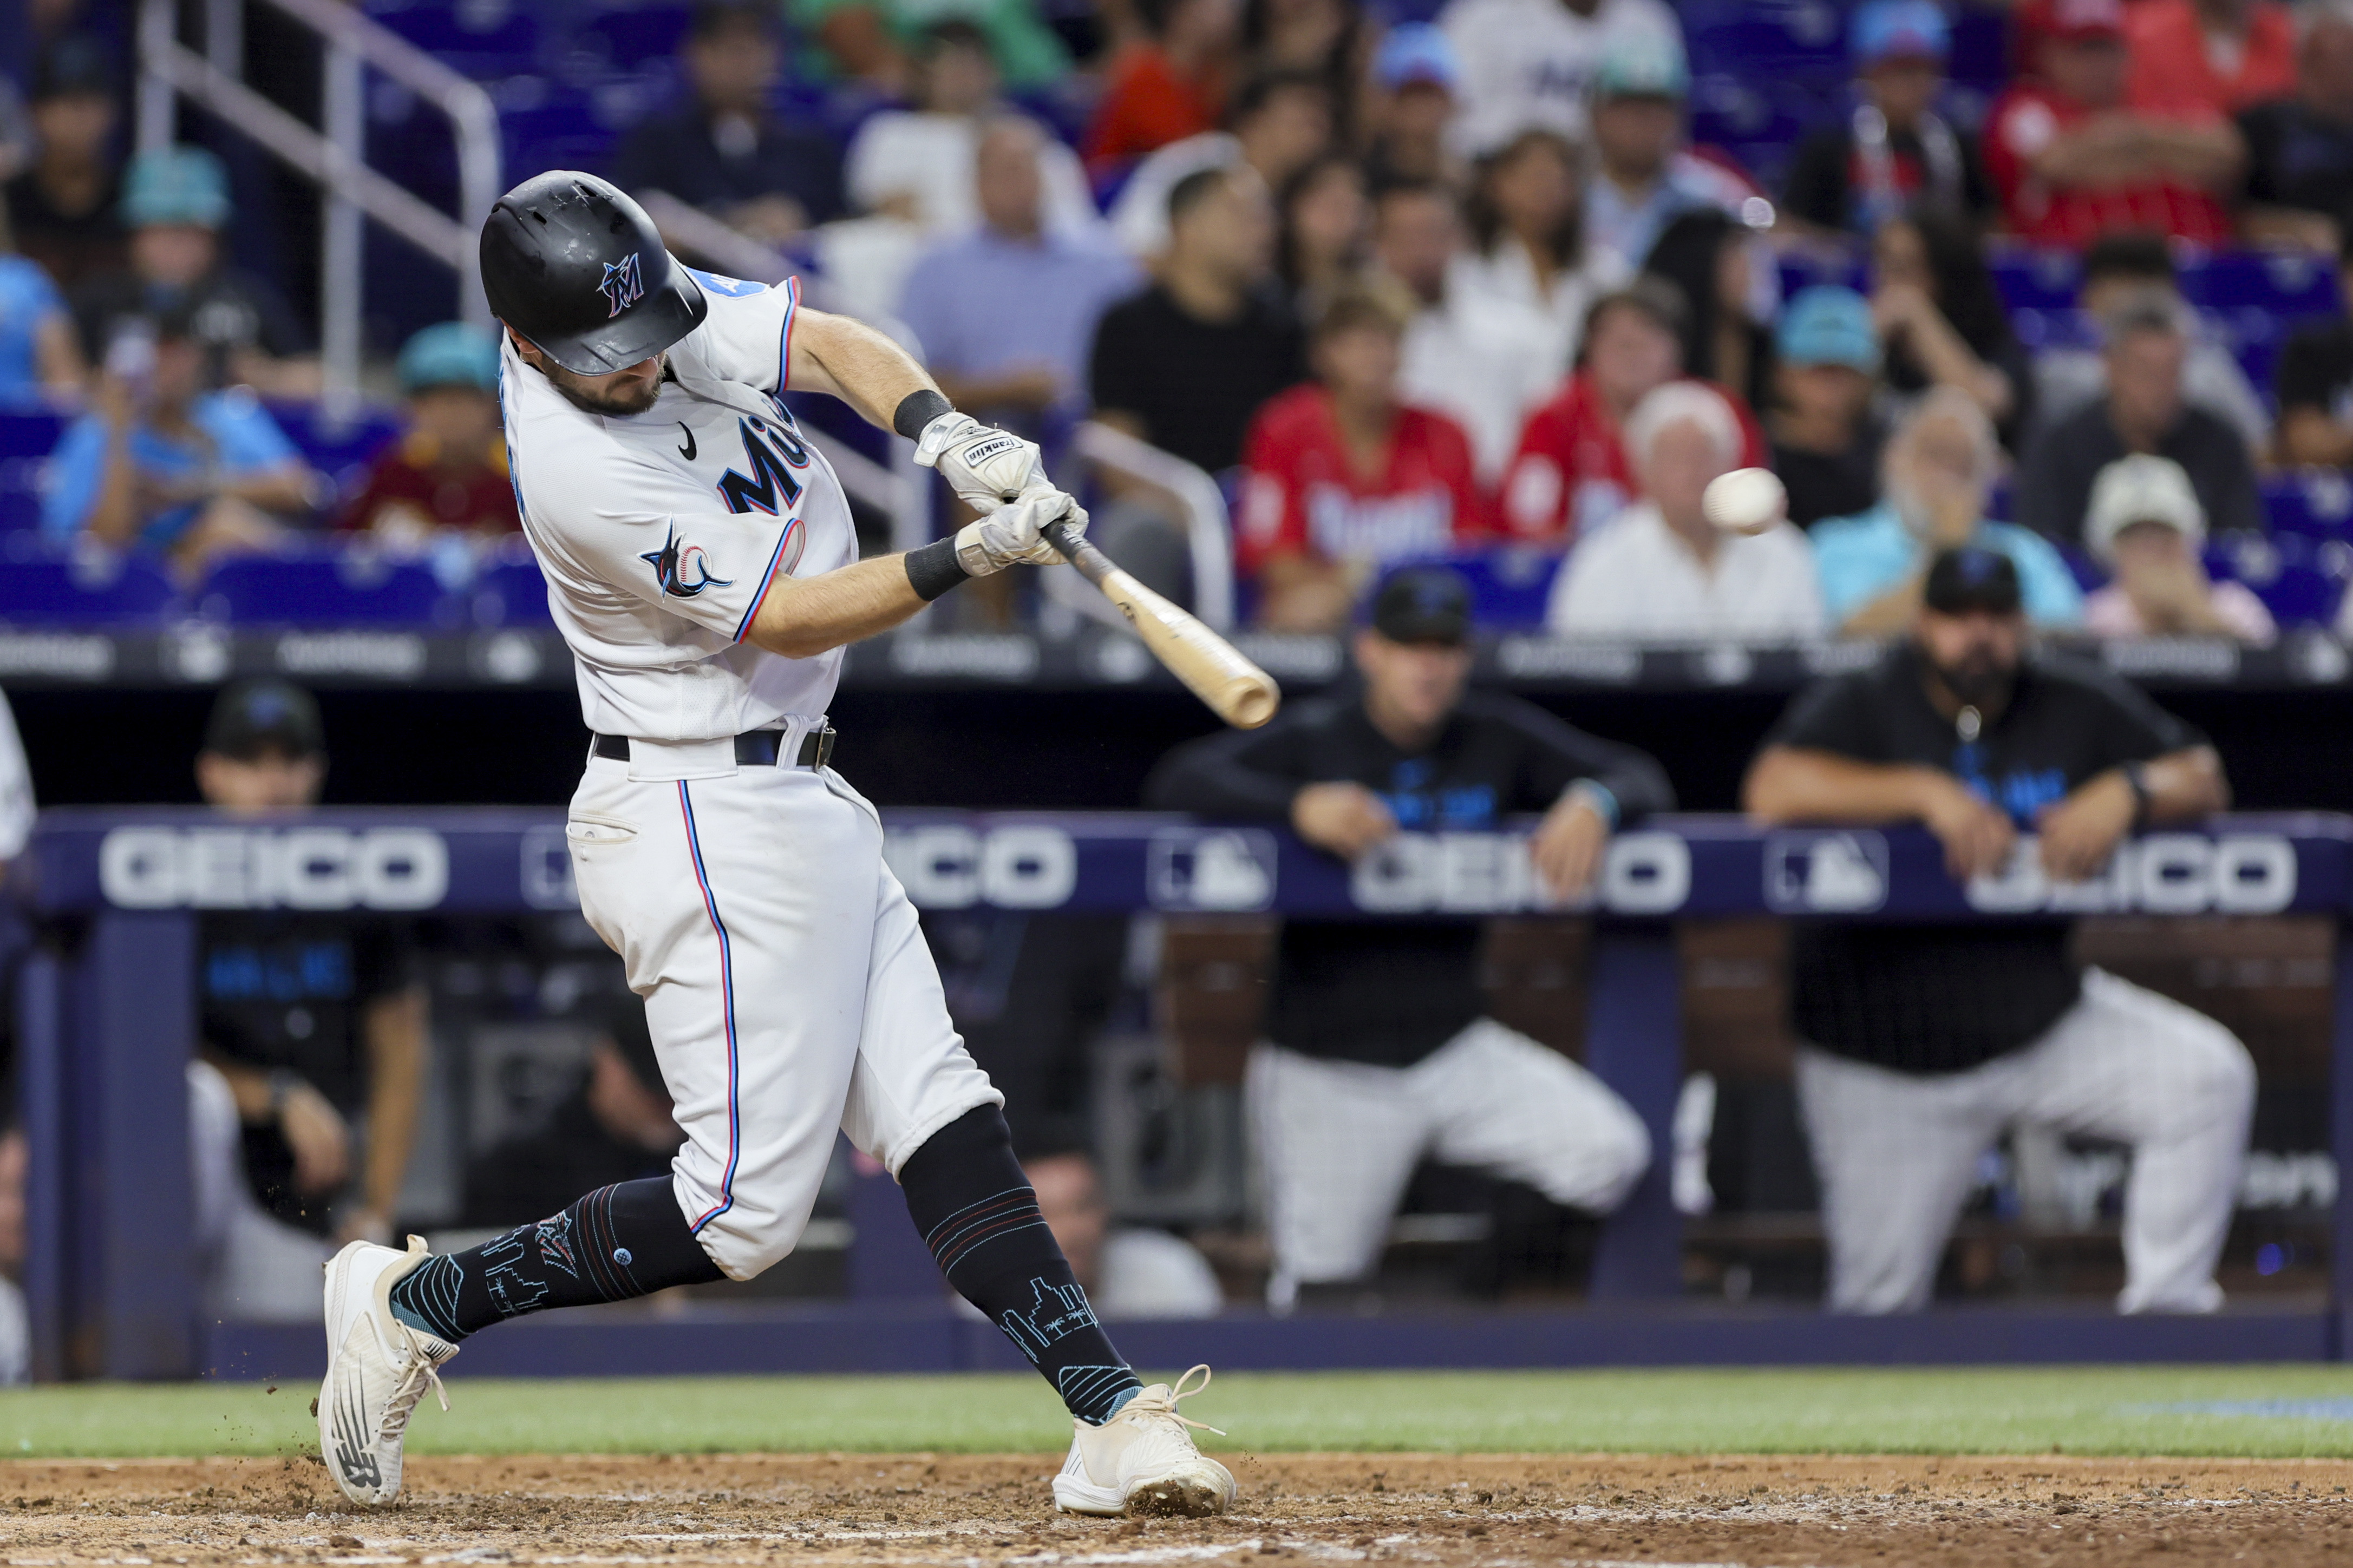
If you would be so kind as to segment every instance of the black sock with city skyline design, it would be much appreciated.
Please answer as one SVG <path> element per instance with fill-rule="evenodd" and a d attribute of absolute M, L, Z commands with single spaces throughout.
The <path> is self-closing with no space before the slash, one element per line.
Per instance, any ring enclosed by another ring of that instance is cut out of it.
<path fill-rule="evenodd" d="M 1000 1109 L 992 1105 L 976 1108 L 935 1133 L 905 1163 L 898 1174 L 910 1214 L 951 1286 L 1002 1329 L 1054 1388 L 1074 1417 L 1099 1426 L 1142 1386 L 1140 1380 L 1113 1348 L 1041 1214 L 1036 1195 L 1012 1151 L 1010 1131 Z"/>

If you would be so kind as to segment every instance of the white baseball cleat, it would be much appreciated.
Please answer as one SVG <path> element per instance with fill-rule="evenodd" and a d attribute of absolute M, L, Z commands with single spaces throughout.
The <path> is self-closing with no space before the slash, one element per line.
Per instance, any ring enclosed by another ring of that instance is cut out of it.
<path fill-rule="evenodd" d="M 1139 1515 L 1207 1516 L 1224 1512 L 1234 1498 L 1234 1479 L 1223 1465 L 1199 1452 L 1188 1428 L 1219 1431 L 1177 1414 L 1176 1402 L 1208 1387 L 1211 1374 L 1208 1365 L 1197 1365 L 1176 1384 L 1145 1386 L 1101 1426 L 1075 1421 L 1074 1439 L 1065 1465 L 1052 1484 L 1057 1507 L 1064 1511 L 1098 1516 Z M 1187 1386 L 1196 1373 L 1201 1375 L 1198 1386 Z"/>
<path fill-rule="evenodd" d="M 437 1372 L 459 1348 L 406 1324 L 393 1315 L 388 1298 L 391 1287 L 429 1257 L 423 1237 L 411 1236 L 406 1252 L 363 1241 L 351 1242 L 325 1265 L 324 1315 L 330 1362 L 316 1406 L 322 1458 L 343 1494 L 359 1505 L 390 1504 L 401 1490 L 405 1428 L 427 1385 L 431 1384 L 445 1412 L 449 1405 Z"/>

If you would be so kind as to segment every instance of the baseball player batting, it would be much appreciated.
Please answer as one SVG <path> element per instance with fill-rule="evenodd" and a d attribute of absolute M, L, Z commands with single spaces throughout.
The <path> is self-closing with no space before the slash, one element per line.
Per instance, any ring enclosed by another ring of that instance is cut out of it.
<path fill-rule="evenodd" d="M 454 1255 L 353 1242 L 326 1267 L 327 1373 L 318 1407 L 322 1456 L 344 1495 L 365 1505 L 396 1499 L 409 1414 L 467 1336 L 523 1313 L 638 1297 L 670 1286 L 756 1276 L 791 1252 L 806 1226 L 839 1130 L 891 1171 L 947 1280 L 1012 1338 L 1069 1406 L 1075 1436 L 1053 1493 L 1065 1511 L 1217 1513 L 1232 1499 L 1231 1475 L 1198 1451 L 1176 1406 L 1194 1379 L 1144 1388 L 1100 1327 L 1014 1158 L 1000 1095 L 965 1050 L 910 900 L 885 864 L 876 812 L 828 763 L 834 735 L 826 719 L 847 644 L 894 626 L 968 578 L 1059 558 L 1039 530 L 1058 521 L 1082 531 L 1086 514 L 1047 480 L 1037 447 L 958 413 L 905 353 L 859 322 L 799 308 L 794 282 L 773 289 L 685 268 L 670 255 L 640 206 L 600 178 L 554 171 L 522 183 L 495 205 L 480 240 L 485 293 L 503 326 L 502 404 L 516 499 L 576 668 L 591 747 L 566 826 L 583 913 L 627 963 L 686 1139 L 669 1176 L 603 1187 L 549 1218 Z M 985 515 L 949 538 L 902 554 L 860 561 L 841 484 L 779 399 L 787 389 L 828 394 L 918 442 L 918 457 Z"/>

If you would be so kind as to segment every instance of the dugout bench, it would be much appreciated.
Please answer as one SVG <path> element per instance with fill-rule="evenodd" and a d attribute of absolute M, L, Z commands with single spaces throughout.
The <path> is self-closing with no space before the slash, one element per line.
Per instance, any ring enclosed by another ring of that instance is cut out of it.
<path fill-rule="evenodd" d="M 1972 921 L 2030 915 L 2322 915 L 2337 920 L 2329 1130 L 2340 1166 L 2353 1152 L 2353 818 L 2318 815 L 2232 816 L 2128 842 L 2099 881 L 2054 888 L 2023 855 L 2004 878 L 1956 886 L 1925 830 L 1757 829 L 1735 817 L 1663 816 L 1616 837 L 1591 900 L 1555 905 L 1534 877 L 1517 833 L 1406 834 L 1352 870 L 1280 831 L 1142 814 L 892 812 L 886 814 L 890 861 L 919 907 L 1027 912 L 1485 918 L 1576 908 L 1589 912 L 1584 1060 L 1638 1110 L 1663 1154 L 1683 1073 L 1674 920 L 1767 916 Z M 274 908 L 419 915 L 549 914 L 575 908 L 561 813 L 507 809 L 332 810 L 234 822 L 198 809 L 46 812 L 16 873 L 26 911 L 52 935 L 27 960 L 19 988 L 20 1104 L 30 1143 L 27 1287 L 37 1376 L 302 1378 L 324 1365 L 315 1327 L 200 1321 L 190 1231 L 185 1067 L 196 1031 L 195 920 L 202 910 Z M 2330 1231 L 2330 1295 L 2324 1310 L 2246 1307 L 2210 1318 L 2120 1318 L 2095 1305 L 1966 1307 L 1877 1321 L 1684 1300 L 1681 1229 L 1662 1157 L 1599 1235 L 1586 1307 L 1571 1310 L 1477 1310 L 1277 1319 L 1249 1310 L 1198 1322 L 1121 1322 L 1118 1342 L 1137 1363 L 1267 1367 L 2320 1359 L 2342 1355 L 2353 1295 L 2353 1195 L 2340 1184 Z M 930 1371 L 1019 1366 L 993 1327 L 954 1310 L 888 1177 L 867 1175 L 852 1191 L 849 1300 L 817 1303 L 695 1303 L 676 1313 L 584 1309 L 511 1324 L 468 1345 L 465 1372 L 510 1374 Z"/>

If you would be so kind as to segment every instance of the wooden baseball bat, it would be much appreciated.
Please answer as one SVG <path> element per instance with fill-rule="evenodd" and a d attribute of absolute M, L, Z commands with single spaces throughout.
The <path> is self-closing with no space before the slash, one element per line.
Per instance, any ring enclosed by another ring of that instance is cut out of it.
<path fill-rule="evenodd" d="M 1063 522 L 1054 522 L 1041 530 L 1048 542 L 1123 612 L 1150 651 L 1224 721 L 1236 728 L 1253 729 L 1265 724 L 1276 712 L 1282 696 L 1274 680 L 1193 616 L 1144 585 L 1082 536 L 1073 536 Z"/>

